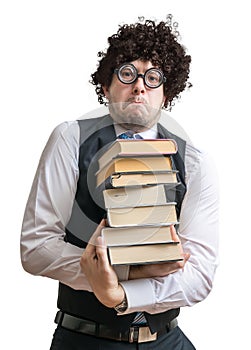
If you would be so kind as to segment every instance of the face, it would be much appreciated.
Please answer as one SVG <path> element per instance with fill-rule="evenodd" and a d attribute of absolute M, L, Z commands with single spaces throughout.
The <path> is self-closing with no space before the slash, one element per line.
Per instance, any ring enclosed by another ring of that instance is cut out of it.
<path fill-rule="evenodd" d="M 122 83 L 115 73 L 113 76 L 112 82 L 109 88 L 103 86 L 104 93 L 109 102 L 109 109 L 111 116 L 116 123 L 120 124 L 127 129 L 133 130 L 137 132 L 151 128 L 158 120 L 160 116 L 160 111 L 165 99 L 163 91 L 163 84 L 157 88 L 151 88 L 145 85 L 142 77 L 139 77 L 135 82 L 128 84 Z M 146 61 L 136 60 L 131 62 L 136 68 L 139 74 L 143 74 L 150 68 L 154 68 L 150 61 Z"/>

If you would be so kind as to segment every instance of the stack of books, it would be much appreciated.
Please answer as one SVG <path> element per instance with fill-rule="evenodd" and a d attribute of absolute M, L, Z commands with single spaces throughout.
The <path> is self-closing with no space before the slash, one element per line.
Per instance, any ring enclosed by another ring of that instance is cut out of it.
<path fill-rule="evenodd" d="M 115 140 L 107 150 L 98 159 L 99 168 L 96 174 L 97 186 L 102 188 L 107 217 L 108 226 L 101 230 L 107 245 L 109 259 L 112 265 L 156 263 L 182 260 L 179 243 L 172 240 L 170 225 L 177 224 L 176 203 L 168 198 L 168 193 L 174 192 L 177 184 L 177 171 L 173 169 L 171 155 L 177 152 L 177 146 L 174 140 L 167 139 L 145 140 L 122 140 Z"/>

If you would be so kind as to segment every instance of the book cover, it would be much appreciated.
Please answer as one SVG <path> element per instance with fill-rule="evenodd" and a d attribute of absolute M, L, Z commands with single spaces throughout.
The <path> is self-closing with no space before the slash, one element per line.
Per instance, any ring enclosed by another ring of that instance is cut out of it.
<path fill-rule="evenodd" d="M 112 158 L 123 156 L 128 156 L 153 155 L 161 154 L 165 155 L 177 153 L 177 145 L 174 139 L 128 139 L 130 140 L 117 139 L 111 144 L 99 158 L 98 162 L 99 164 L 99 168 L 103 168 Z"/>
<path fill-rule="evenodd" d="M 172 171 L 172 162 L 170 157 L 166 156 L 154 156 L 152 157 L 135 157 L 133 158 L 129 157 L 115 158 L 110 161 L 105 167 L 100 169 L 96 172 L 96 176 L 97 186 L 98 186 L 103 182 L 110 176 L 117 173 L 121 174 L 124 173 L 128 173 L 135 172 L 133 173 L 144 172 L 148 172 L 150 173 L 164 171 Z"/>
<path fill-rule="evenodd" d="M 121 173 L 113 174 L 106 179 L 105 182 L 100 184 L 103 187 L 108 189 L 132 186 L 145 186 L 159 184 L 176 185 L 180 182 L 177 181 L 177 171 L 165 171 L 163 172 L 143 172 L 137 173 L 133 172 L 129 173 Z"/>

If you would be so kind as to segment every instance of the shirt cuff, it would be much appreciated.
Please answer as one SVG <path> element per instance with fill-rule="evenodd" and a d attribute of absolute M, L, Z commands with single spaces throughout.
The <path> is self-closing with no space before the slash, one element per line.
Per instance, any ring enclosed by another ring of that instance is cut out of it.
<path fill-rule="evenodd" d="M 147 306 L 152 305 L 155 303 L 154 292 L 152 285 L 148 279 L 134 279 L 136 280 L 132 280 L 124 281 L 120 282 L 126 294 L 128 305 L 128 307 L 125 313 L 129 313 L 137 311 L 144 311 L 146 307 Z"/>

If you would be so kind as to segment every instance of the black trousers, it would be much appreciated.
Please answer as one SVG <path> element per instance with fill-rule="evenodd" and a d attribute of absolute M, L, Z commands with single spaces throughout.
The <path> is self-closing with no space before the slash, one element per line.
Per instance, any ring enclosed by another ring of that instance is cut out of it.
<path fill-rule="evenodd" d="M 65 329 L 60 326 L 58 326 L 54 334 L 50 350 L 137 350 L 141 349 L 158 350 L 195 350 L 195 348 L 188 338 L 184 334 L 179 327 L 175 328 L 167 334 L 160 337 L 154 342 L 140 343 L 130 343 L 110 340 L 106 339 L 98 338 L 80 333 L 78 333 Z"/>

